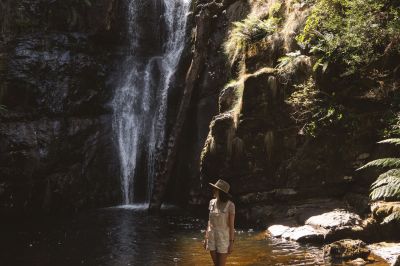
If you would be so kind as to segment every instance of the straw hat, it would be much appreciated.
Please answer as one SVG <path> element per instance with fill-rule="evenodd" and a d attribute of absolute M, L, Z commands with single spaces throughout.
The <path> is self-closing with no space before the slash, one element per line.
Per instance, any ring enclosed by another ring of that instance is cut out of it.
<path fill-rule="evenodd" d="M 221 179 L 219 179 L 215 184 L 211 183 L 209 183 L 209 185 L 226 193 L 229 195 L 229 192 L 228 194 L 230 187 L 230 185 L 225 181 Z"/>

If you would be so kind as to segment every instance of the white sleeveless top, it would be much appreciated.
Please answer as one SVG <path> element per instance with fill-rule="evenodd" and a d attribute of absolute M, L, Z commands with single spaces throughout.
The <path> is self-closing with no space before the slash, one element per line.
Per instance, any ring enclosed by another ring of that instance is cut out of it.
<path fill-rule="evenodd" d="M 235 212 L 235 206 L 233 202 L 231 201 L 227 201 L 225 205 L 219 206 L 222 208 L 220 209 L 218 208 L 217 199 L 212 199 L 210 202 L 209 206 L 210 214 L 209 212 L 210 229 L 229 230 L 229 223 L 228 225 L 229 214 L 234 214 Z"/>

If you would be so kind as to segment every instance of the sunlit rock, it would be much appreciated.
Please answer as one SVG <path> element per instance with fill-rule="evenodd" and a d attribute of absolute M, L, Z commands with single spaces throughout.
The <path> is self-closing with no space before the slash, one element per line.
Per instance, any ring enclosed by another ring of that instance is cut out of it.
<path fill-rule="evenodd" d="M 314 227 L 307 225 L 303 225 L 305 226 L 298 227 L 294 227 L 287 230 L 282 234 L 282 238 L 283 238 L 303 243 L 322 243 L 324 240 L 325 235 L 327 234 L 327 230 L 323 229 L 318 229 Z"/>
<path fill-rule="evenodd" d="M 370 253 L 370 251 L 367 246 L 364 242 L 360 240 L 345 239 L 343 240 L 337 241 L 330 244 L 324 246 L 324 256 L 333 259 L 352 259 L 361 258 L 366 259 Z"/>
<path fill-rule="evenodd" d="M 372 253 L 384 259 L 392 266 L 400 266 L 400 243 L 391 243 L 381 242 L 383 243 L 379 243 L 368 245 L 368 247 Z"/>
<path fill-rule="evenodd" d="M 281 237 L 282 235 L 283 234 L 290 229 L 290 227 L 282 225 L 273 225 L 269 227 L 268 226 L 267 232 L 273 237 Z"/>

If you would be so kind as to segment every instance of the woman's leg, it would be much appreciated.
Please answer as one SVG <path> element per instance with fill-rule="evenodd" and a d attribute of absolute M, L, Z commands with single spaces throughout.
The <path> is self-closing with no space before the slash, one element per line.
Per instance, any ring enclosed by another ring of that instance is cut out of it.
<path fill-rule="evenodd" d="M 217 254 L 215 250 L 214 251 L 210 251 L 210 254 L 212 258 L 213 262 L 215 266 L 218 266 Z"/>
<path fill-rule="evenodd" d="M 228 255 L 228 253 L 217 253 L 217 258 L 218 264 L 216 265 L 221 266 L 225 266 Z"/>

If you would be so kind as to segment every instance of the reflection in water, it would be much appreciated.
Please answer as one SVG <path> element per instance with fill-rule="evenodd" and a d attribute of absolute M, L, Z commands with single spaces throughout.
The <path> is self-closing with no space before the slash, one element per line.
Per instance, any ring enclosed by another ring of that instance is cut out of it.
<path fill-rule="evenodd" d="M 212 264 L 209 254 L 202 247 L 203 232 L 206 222 L 201 219 L 187 217 L 172 209 L 165 211 L 161 217 L 149 216 L 144 210 L 144 206 L 131 205 L 118 208 L 101 209 L 66 219 L 54 218 L 53 219 L 7 223 L 0 227 L 0 265 L 59 266 L 90 265 L 97 266 L 148 265 L 199 265 L 204 266 Z M 331 265 L 323 262 L 321 251 L 317 248 L 309 246 L 301 246 L 288 242 L 269 239 L 265 239 L 262 232 L 259 232 L 248 230 L 238 230 L 234 253 L 228 258 L 228 265 Z"/>

